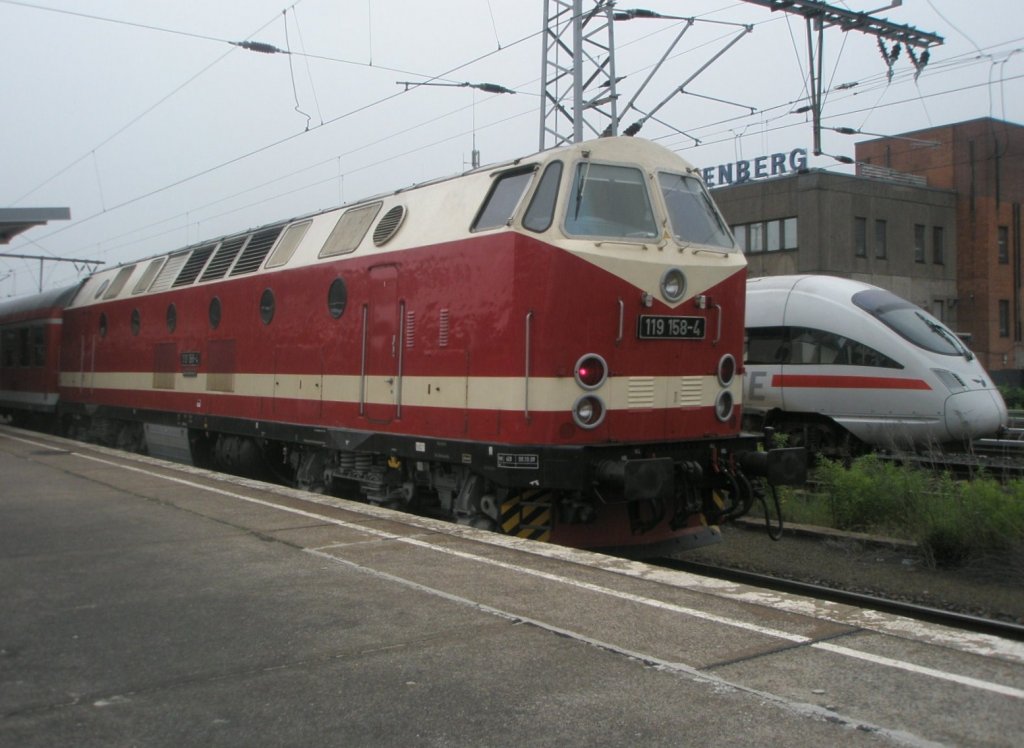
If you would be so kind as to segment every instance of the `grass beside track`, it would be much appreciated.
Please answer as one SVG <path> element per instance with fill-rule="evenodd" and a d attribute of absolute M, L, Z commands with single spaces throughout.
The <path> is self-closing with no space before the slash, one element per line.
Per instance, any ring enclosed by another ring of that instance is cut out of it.
<path fill-rule="evenodd" d="M 982 475 L 966 480 L 955 480 L 950 475 L 890 463 L 869 455 L 855 459 L 849 468 L 838 462 L 821 460 L 813 472 L 812 488 L 779 490 L 785 521 L 857 532 L 875 533 L 914 541 L 929 567 L 957 567 L 981 563 L 1001 565 L 1007 575 L 1024 582 L 1024 481 L 1000 482 Z"/>

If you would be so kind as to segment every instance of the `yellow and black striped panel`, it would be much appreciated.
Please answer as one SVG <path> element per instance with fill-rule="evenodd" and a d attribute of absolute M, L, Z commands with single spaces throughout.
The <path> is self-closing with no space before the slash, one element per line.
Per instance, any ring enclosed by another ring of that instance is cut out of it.
<path fill-rule="evenodd" d="M 510 497 L 501 504 L 501 530 L 505 534 L 536 540 L 550 541 L 553 513 L 552 501 L 553 497 L 550 491 L 536 490 Z"/>

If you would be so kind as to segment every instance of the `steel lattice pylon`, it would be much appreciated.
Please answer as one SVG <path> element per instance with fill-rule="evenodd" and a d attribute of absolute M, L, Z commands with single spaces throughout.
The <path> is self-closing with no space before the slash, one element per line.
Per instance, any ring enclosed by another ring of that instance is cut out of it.
<path fill-rule="evenodd" d="M 613 3 L 605 0 L 594 3 L 590 0 L 588 10 L 583 10 L 583 0 L 545 0 L 544 8 L 545 18 L 544 51 L 541 88 L 543 97 L 540 114 L 539 146 L 541 150 L 580 141 L 587 137 L 617 133 L 618 124 L 616 82 L 614 64 Z M 594 121 L 605 123 L 599 127 Z"/>

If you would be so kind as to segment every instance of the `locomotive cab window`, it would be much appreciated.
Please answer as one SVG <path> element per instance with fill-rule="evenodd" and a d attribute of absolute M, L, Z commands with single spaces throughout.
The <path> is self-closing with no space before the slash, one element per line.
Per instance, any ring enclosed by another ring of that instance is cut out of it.
<path fill-rule="evenodd" d="M 526 170 L 517 170 L 499 175 L 495 180 L 471 228 L 471 232 L 501 227 L 507 225 L 512 218 L 532 178 L 535 167 L 531 167 Z"/>
<path fill-rule="evenodd" d="M 586 236 L 643 239 L 655 239 L 659 233 L 642 172 L 639 168 L 597 164 L 585 161 L 578 164 L 569 196 L 569 202 L 564 224 L 566 233 L 575 236 Z"/>
<path fill-rule="evenodd" d="M 708 245 L 733 250 L 737 248 L 724 222 L 702 182 L 695 177 L 669 173 L 659 173 L 658 178 L 669 216 L 669 222 L 675 238 L 682 243 Z"/>
<path fill-rule="evenodd" d="M 522 220 L 524 228 L 538 232 L 546 231 L 553 224 L 555 205 L 558 194 L 558 189 L 562 174 L 563 167 L 561 161 L 554 161 L 547 166 Z"/>

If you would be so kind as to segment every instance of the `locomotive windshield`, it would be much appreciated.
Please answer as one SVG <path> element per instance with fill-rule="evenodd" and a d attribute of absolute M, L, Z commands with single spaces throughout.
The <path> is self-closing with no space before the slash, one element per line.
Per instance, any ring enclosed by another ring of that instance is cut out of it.
<path fill-rule="evenodd" d="M 569 203 L 565 220 L 565 230 L 569 235 L 643 239 L 658 238 L 659 233 L 642 171 L 638 168 L 597 164 L 586 161 L 578 164 L 569 198 Z"/>
<path fill-rule="evenodd" d="M 736 247 L 735 243 L 713 203 L 703 184 L 696 178 L 677 174 L 659 173 L 659 181 L 669 214 L 670 223 L 675 237 L 678 241 L 689 244 L 701 244 L 732 249 Z"/>
<path fill-rule="evenodd" d="M 963 356 L 969 360 L 973 359 L 973 354 L 967 349 L 956 335 L 931 315 L 910 302 L 882 289 L 870 289 L 859 292 L 852 297 L 853 303 L 878 319 L 884 324 L 911 343 L 928 351 L 944 355 Z"/>

